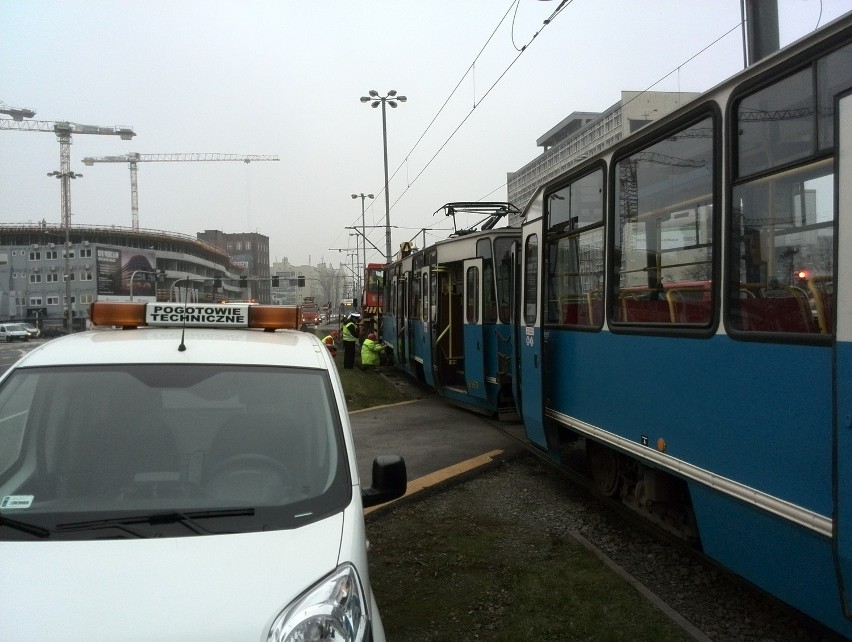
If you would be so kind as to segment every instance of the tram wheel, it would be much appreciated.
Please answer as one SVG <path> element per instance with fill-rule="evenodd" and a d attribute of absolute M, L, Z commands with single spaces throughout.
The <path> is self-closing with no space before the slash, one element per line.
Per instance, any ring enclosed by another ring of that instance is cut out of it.
<path fill-rule="evenodd" d="M 593 480 L 597 489 L 607 497 L 614 497 L 619 490 L 621 474 L 618 453 L 595 442 L 587 440 L 586 445 L 586 454 Z"/>

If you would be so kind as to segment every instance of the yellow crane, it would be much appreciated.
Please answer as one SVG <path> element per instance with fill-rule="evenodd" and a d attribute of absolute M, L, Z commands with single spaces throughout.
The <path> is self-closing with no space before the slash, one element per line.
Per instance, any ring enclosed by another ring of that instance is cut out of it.
<path fill-rule="evenodd" d="M 278 156 L 247 155 L 210 153 L 185 153 L 151 154 L 130 153 L 120 156 L 110 156 L 95 158 L 89 157 L 81 159 L 84 165 L 91 166 L 97 163 L 109 163 L 124 162 L 128 163 L 130 169 L 132 230 L 139 230 L 137 178 L 137 163 L 142 162 L 201 162 L 224 161 L 240 161 L 247 164 L 256 161 L 279 161 Z"/>

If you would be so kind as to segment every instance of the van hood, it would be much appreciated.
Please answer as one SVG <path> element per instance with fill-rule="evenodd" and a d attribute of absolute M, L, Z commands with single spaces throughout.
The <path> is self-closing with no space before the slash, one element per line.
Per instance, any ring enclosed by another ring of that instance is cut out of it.
<path fill-rule="evenodd" d="M 0 557 L 3 561 L 0 582 L 0 639 L 6 642 L 58 639 L 65 641 L 107 642 L 136 640 L 155 641 L 266 640 L 271 622 L 291 601 L 338 566 L 344 520 L 343 513 L 293 530 L 168 538 L 79 541 L 0 542 Z"/>

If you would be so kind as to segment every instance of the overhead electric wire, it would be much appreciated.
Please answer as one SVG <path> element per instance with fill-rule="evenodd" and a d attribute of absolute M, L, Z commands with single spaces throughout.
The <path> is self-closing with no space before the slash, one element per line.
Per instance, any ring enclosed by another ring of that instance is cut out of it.
<path fill-rule="evenodd" d="M 465 116 L 418 173 L 414 177 L 391 205 L 389 209 L 393 209 L 402 198 L 424 173 L 467 121 L 476 109 L 494 89 L 538 36 L 573 0 L 562 0 L 559 5 L 547 19 L 543 21 L 543 26 L 532 36 L 527 44 L 518 49 L 513 40 L 513 45 L 518 53 L 499 76 Z M 391 176 L 392 180 L 402 167 L 408 163 L 408 159 L 421 142 L 457 91 L 502 24 L 513 7 L 517 7 L 520 0 L 512 0 L 511 4 L 499 22 L 459 81 L 420 136 Z M 625 106 L 647 92 L 730 34 L 736 29 L 742 27 L 740 22 L 688 58 L 627 102 Z M 504 183 L 493 190 L 479 200 L 483 200 L 508 184 Z M 385 190 L 383 186 L 377 196 Z"/>

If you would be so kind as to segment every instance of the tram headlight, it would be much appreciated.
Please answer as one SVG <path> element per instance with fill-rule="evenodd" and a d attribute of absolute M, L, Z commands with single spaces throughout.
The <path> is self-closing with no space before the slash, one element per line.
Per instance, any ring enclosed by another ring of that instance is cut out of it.
<path fill-rule="evenodd" d="M 309 589 L 282 611 L 274 621 L 268 635 L 268 642 L 296 642 L 329 639 L 337 639 L 345 641 L 362 641 L 368 629 L 368 619 L 365 606 L 366 601 L 357 570 L 350 564 L 344 564 Z"/>

